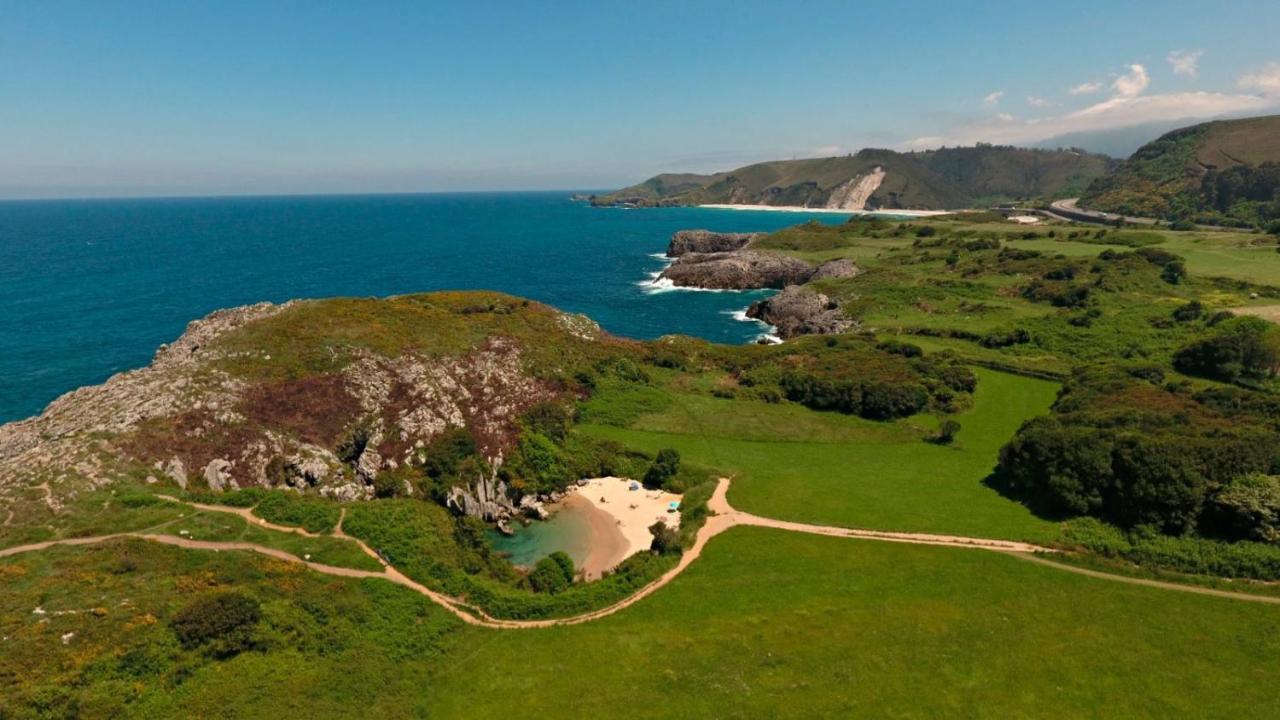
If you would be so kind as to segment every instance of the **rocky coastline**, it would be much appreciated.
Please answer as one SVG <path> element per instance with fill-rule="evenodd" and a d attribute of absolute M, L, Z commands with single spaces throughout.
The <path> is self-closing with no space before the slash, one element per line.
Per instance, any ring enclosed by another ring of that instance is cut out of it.
<path fill-rule="evenodd" d="M 747 311 L 747 316 L 774 326 L 778 337 L 784 340 L 807 334 L 834 334 L 856 327 L 856 322 L 846 317 L 836 300 L 806 286 L 815 281 L 855 277 L 861 269 L 850 259 L 838 259 L 816 265 L 793 257 L 751 248 L 764 233 L 721 233 L 704 230 L 684 230 L 673 234 L 666 253 L 674 262 L 658 276 L 679 287 L 721 290 L 775 289 L 781 291 L 772 297 L 753 303 Z"/>

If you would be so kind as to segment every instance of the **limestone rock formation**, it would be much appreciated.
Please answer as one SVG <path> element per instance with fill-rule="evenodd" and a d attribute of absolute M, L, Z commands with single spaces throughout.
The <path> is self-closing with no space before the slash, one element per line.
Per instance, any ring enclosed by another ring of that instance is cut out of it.
<path fill-rule="evenodd" d="M 719 253 L 740 250 L 746 246 L 761 233 L 726 233 L 703 230 L 683 230 L 675 233 L 669 243 L 666 256 L 674 258 L 691 253 Z"/>
<path fill-rule="evenodd" d="M 760 320 L 776 327 L 776 334 L 785 340 L 801 335 L 812 334 L 834 334 L 843 332 L 855 326 L 856 322 L 846 317 L 837 302 L 825 295 L 803 287 L 791 286 L 776 295 L 752 304 L 747 312 L 747 316 Z"/>
<path fill-rule="evenodd" d="M 819 266 L 811 277 L 810 282 L 826 279 L 841 279 L 853 277 L 861 273 L 861 269 L 851 260 L 846 258 L 842 258 L 826 262 Z"/>
<path fill-rule="evenodd" d="M 681 256 L 660 274 L 660 279 L 667 279 L 677 286 L 713 289 L 739 289 L 782 288 L 788 285 L 802 284 L 808 281 L 815 271 L 813 264 L 794 258 L 748 250 L 741 250 L 732 252 L 712 253 L 689 253 Z"/>

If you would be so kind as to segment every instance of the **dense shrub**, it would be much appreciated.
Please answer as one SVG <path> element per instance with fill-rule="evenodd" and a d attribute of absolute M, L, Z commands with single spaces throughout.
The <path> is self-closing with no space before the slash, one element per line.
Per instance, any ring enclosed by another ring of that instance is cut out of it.
<path fill-rule="evenodd" d="M 1139 529 L 1129 533 L 1091 518 L 1081 518 L 1067 523 L 1063 540 L 1069 545 L 1104 557 L 1124 560 L 1152 569 L 1160 569 L 1192 574 L 1270 581 L 1280 580 L 1280 546 L 1249 541 L 1231 542 L 1198 537 L 1172 537 Z"/>
<path fill-rule="evenodd" d="M 1239 477 L 1226 484 L 1217 492 L 1212 502 L 1212 511 L 1216 516 L 1215 526 L 1221 531 L 1233 537 L 1275 543 L 1280 542 L 1280 476 L 1253 473 Z"/>
<path fill-rule="evenodd" d="M 270 522 L 283 525 L 297 526 L 314 533 L 327 532 L 335 526 L 340 516 L 340 508 L 334 503 L 327 500 L 299 495 L 289 491 L 275 491 L 264 494 L 261 500 L 253 509 L 254 514 Z"/>
<path fill-rule="evenodd" d="M 1280 465 L 1280 415 L 1271 414 L 1266 395 L 1241 391 L 1207 394 L 1204 403 L 1178 390 L 1155 387 L 1116 369 L 1079 372 L 1072 378 L 1055 404 L 1053 415 L 1029 420 L 1000 452 L 1001 469 L 1011 489 L 1034 507 L 1055 515 L 1091 515 L 1125 527 L 1149 525 L 1169 533 L 1220 532 L 1221 516 L 1214 503 L 1217 491 L 1242 475 L 1271 472 Z"/>
<path fill-rule="evenodd" d="M 1184 305 L 1180 306 L 1173 311 L 1172 317 L 1179 322 L 1188 322 L 1199 319 L 1204 315 L 1204 308 L 1203 304 L 1196 300 L 1194 300 Z"/>
<path fill-rule="evenodd" d="M 538 561 L 528 577 L 529 585 L 535 592 L 555 594 L 563 591 L 573 584 L 575 570 L 573 561 L 566 553 L 557 551 Z"/>
<path fill-rule="evenodd" d="M 653 462 L 644 475 L 644 484 L 651 487 L 664 487 L 680 470 L 680 454 L 674 449 L 667 448 L 659 450 Z"/>
<path fill-rule="evenodd" d="M 663 522 L 659 521 L 654 523 L 648 528 L 653 538 L 650 547 L 652 551 L 661 555 L 675 554 L 681 552 L 682 546 L 680 534 Z"/>
<path fill-rule="evenodd" d="M 960 423 L 952 419 L 947 419 L 942 422 L 939 427 L 937 433 L 933 436 L 932 441 L 937 444 L 949 445 L 953 442 L 961 427 Z"/>
<path fill-rule="evenodd" d="M 885 420 L 913 415 L 925 409 L 929 401 L 929 393 L 923 385 L 913 383 L 895 384 L 876 382 L 864 384 L 860 415 L 870 419 Z"/>
<path fill-rule="evenodd" d="M 253 632 L 261 617 L 261 607 L 257 600 L 236 591 L 224 591 L 198 597 L 176 613 L 169 623 L 178 641 L 188 649 L 201 648 L 217 657 L 228 657 L 253 648 L 258 645 Z"/>
<path fill-rule="evenodd" d="M 1280 330 L 1263 319 L 1251 317 L 1241 317 L 1219 323 L 1215 334 L 1192 343 L 1179 350 L 1174 357 L 1174 365 L 1179 371 L 1234 383 L 1243 380 L 1258 380 L 1275 377 L 1280 368 Z"/>

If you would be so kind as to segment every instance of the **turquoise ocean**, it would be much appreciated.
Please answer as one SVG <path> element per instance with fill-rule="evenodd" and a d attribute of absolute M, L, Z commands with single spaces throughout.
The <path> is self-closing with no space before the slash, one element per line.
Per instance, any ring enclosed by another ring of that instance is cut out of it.
<path fill-rule="evenodd" d="M 728 231 L 770 231 L 810 219 L 836 223 L 844 216 L 685 208 L 605 209 L 571 201 L 567 192 L 233 198 L 22 201 L 0 202 L 0 423 L 32 416 L 62 393 L 147 364 L 158 345 L 177 338 L 187 323 L 216 309 L 255 302 L 338 296 L 380 296 L 445 289 L 495 289 L 587 314 L 612 333 L 641 339 L 679 332 L 723 343 L 753 342 L 766 328 L 733 317 L 763 293 L 671 290 L 649 285 L 650 277 L 665 266 L 660 257 L 672 232 L 694 228 Z"/>

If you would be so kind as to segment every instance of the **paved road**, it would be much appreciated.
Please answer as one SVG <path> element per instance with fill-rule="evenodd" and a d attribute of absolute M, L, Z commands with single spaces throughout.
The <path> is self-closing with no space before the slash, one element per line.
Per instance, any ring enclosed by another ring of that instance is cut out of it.
<path fill-rule="evenodd" d="M 1117 220 L 1122 218 L 1126 223 L 1140 225 L 1155 225 L 1158 221 L 1154 219 L 1125 216 L 1077 208 L 1078 197 L 1051 202 L 1050 209 L 1047 213 L 1061 220 L 1103 224 L 1114 224 Z"/>

